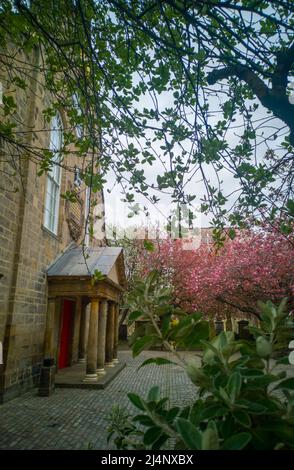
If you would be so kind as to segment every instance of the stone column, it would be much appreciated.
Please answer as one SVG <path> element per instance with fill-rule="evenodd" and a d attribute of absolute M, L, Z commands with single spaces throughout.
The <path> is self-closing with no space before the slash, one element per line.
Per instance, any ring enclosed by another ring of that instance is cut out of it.
<path fill-rule="evenodd" d="M 86 376 L 84 379 L 85 382 L 93 382 L 97 381 L 97 371 L 96 373 L 97 365 L 97 350 L 98 328 L 99 299 L 96 298 L 91 299 L 90 320 L 88 341 L 87 350 L 86 372 Z"/>
<path fill-rule="evenodd" d="M 107 325 L 106 336 L 106 354 L 105 358 L 106 362 L 105 365 L 108 367 L 114 367 L 113 360 L 113 356 L 114 334 L 114 309 L 115 305 L 113 302 L 109 302 L 108 305 Z"/>
<path fill-rule="evenodd" d="M 118 322 L 119 316 L 119 305 L 117 304 L 115 304 L 114 309 L 114 337 L 113 356 L 113 363 L 116 364 L 119 362 L 118 359 L 118 338 L 119 330 L 118 332 L 119 326 L 119 320 Z"/>
<path fill-rule="evenodd" d="M 70 361 L 70 365 L 76 364 L 78 362 L 79 356 L 79 345 L 80 331 L 81 325 L 82 303 L 82 299 L 79 295 L 76 300 L 75 304 L 75 308 L 73 326 L 73 333 L 72 348 Z"/>
<path fill-rule="evenodd" d="M 105 352 L 106 338 L 107 316 L 108 304 L 106 300 L 102 300 L 100 304 L 99 319 L 98 336 L 98 340 L 97 363 L 97 374 L 101 374 L 101 375 L 105 374 L 104 365 L 105 367 Z"/>
<path fill-rule="evenodd" d="M 82 303 L 81 318 L 80 330 L 79 343 L 79 357 L 78 362 L 81 363 L 85 363 L 86 361 L 87 338 L 86 336 L 87 330 L 86 326 L 87 320 L 87 311 L 86 304 Z"/>

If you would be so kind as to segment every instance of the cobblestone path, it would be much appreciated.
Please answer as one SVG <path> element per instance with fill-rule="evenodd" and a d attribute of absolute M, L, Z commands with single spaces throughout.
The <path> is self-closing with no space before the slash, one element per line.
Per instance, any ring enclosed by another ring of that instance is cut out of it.
<path fill-rule="evenodd" d="M 107 444 L 107 418 L 114 404 L 122 405 L 132 412 L 136 410 L 125 395 L 129 392 L 141 393 L 145 397 L 151 385 L 159 385 L 163 395 L 170 396 L 172 404 L 178 404 L 182 406 L 195 395 L 196 389 L 181 368 L 175 365 L 165 365 L 161 366 L 149 365 L 138 370 L 139 365 L 149 357 L 168 357 L 168 353 L 160 352 L 145 352 L 133 360 L 129 351 L 120 351 L 119 359 L 125 361 L 127 365 L 105 390 L 63 389 L 57 389 L 51 397 L 39 397 L 35 390 L 0 406 L 0 449 L 86 449 L 90 447 L 96 449 L 105 449 L 110 448 Z M 185 353 L 191 355 L 194 353 Z"/>

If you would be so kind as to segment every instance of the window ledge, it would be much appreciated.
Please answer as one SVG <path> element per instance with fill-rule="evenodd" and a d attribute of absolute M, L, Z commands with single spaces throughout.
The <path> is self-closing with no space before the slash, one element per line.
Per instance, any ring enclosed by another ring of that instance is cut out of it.
<path fill-rule="evenodd" d="M 41 227 L 44 232 L 49 235 L 53 238 L 54 238 L 58 241 L 61 242 L 62 240 L 62 238 L 53 232 L 42 224 L 42 226 Z"/>

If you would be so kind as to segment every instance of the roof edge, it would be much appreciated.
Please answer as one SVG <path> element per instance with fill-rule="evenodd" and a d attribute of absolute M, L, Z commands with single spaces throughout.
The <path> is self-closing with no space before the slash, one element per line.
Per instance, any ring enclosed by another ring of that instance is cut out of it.
<path fill-rule="evenodd" d="M 63 251 L 59 252 L 59 253 L 55 258 L 46 268 L 46 274 L 48 273 L 49 269 L 53 267 L 64 254 L 71 249 L 72 249 L 79 246 L 73 241 L 68 245 L 67 245 Z"/>

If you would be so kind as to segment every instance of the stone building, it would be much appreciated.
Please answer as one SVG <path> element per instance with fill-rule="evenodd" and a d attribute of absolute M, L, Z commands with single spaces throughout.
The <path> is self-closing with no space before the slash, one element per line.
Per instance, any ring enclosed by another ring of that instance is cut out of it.
<path fill-rule="evenodd" d="M 60 164 L 60 152 L 64 132 L 68 127 L 67 116 L 63 109 L 57 110 L 49 123 L 45 120 L 43 111 L 50 102 L 50 94 L 44 89 L 42 71 L 36 65 L 33 78 L 25 90 L 14 86 L 9 66 L 0 71 L 0 79 L 3 96 L 13 96 L 16 107 L 14 115 L 17 130 L 22 135 L 23 151 L 19 155 L 9 141 L 0 141 L 0 343 L 3 350 L 3 360 L 0 366 L 0 402 L 13 398 L 39 383 L 40 372 L 44 359 L 54 359 L 57 369 L 70 366 L 79 360 L 86 361 L 86 333 L 89 329 L 87 375 L 85 380 L 97 380 L 97 369 L 103 373 L 105 354 L 100 347 L 106 342 L 107 361 L 111 364 L 115 353 L 118 307 L 122 289 L 125 281 L 122 250 L 106 246 L 102 235 L 98 241 L 87 233 L 87 221 L 91 192 L 80 181 L 78 168 L 80 161 L 73 146 L 68 149 L 69 153 Z M 51 171 L 38 176 L 39 167 L 33 158 L 26 158 L 26 151 L 29 147 L 49 149 L 54 152 L 55 162 Z M 74 267 L 71 261 L 76 260 L 77 267 L 72 276 L 61 268 L 65 259 L 70 260 L 70 269 Z M 91 283 L 91 275 L 98 267 L 106 276 L 95 284 Z M 23 53 L 17 53 L 14 59 L 23 70 L 28 62 Z M 76 192 L 76 202 L 70 202 L 60 196 L 69 189 Z M 37 65 L 40 58 L 40 51 L 34 50 L 30 59 Z M 0 121 L 6 122 L 3 101 L 0 105 Z M 103 203 L 101 194 L 95 193 L 96 202 Z M 98 314 L 101 321 L 100 338 L 98 342 Z M 91 263 L 84 262 L 89 254 Z M 81 130 L 77 127 L 77 138 Z"/>

